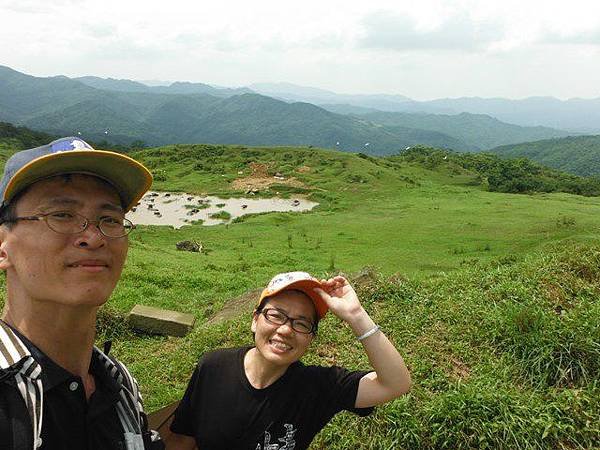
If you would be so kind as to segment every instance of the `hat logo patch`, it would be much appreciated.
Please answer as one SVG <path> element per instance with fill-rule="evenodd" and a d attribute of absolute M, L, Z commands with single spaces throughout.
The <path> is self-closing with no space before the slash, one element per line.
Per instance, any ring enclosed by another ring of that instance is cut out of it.
<path fill-rule="evenodd" d="M 58 153 L 66 151 L 77 150 L 93 150 L 88 144 L 81 140 L 75 139 L 70 140 L 63 140 L 53 143 L 51 149 L 51 153 Z"/>
<path fill-rule="evenodd" d="M 273 278 L 267 287 L 268 290 L 272 291 L 277 290 L 280 286 L 285 285 L 291 284 L 293 282 L 303 280 L 309 280 L 314 279 L 308 273 L 304 272 L 287 272 L 289 273 L 280 274 Z"/>

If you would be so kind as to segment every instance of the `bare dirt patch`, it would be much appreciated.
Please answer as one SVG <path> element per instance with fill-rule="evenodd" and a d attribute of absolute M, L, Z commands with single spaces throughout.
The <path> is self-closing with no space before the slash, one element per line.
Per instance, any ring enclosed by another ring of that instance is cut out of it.
<path fill-rule="evenodd" d="M 468 366 L 464 363 L 455 357 L 450 355 L 449 361 L 451 365 L 451 372 L 454 378 L 461 380 L 464 380 L 470 377 L 470 370 Z"/>
<path fill-rule="evenodd" d="M 249 166 L 252 172 L 249 176 L 236 179 L 231 184 L 232 189 L 236 190 L 251 191 L 262 190 L 269 187 L 274 184 L 281 184 L 290 186 L 303 188 L 306 187 L 303 183 L 293 177 L 282 177 L 274 176 L 269 174 L 269 165 L 251 162 Z"/>
<path fill-rule="evenodd" d="M 230 300 L 226 303 L 222 309 L 209 318 L 205 324 L 205 326 L 209 326 L 239 316 L 240 313 L 252 311 L 256 303 L 260 296 L 262 289 L 254 289 L 256 290 L 249 291 L 238 297 Z"/>

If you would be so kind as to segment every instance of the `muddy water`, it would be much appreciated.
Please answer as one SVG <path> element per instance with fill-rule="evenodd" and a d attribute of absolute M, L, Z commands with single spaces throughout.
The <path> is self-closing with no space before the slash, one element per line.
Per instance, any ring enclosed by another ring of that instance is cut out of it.
<path fill-rule="evenodd" d="M 298 198 L 285 199 L 275 198 L 266 199 L 252 198 L 236 198 L 224 199 L 212 196 L 195 196 L 187 194 L 162 192 L 156 192 L 150 191 L 142 198 L 136 208 L 127 214 L 127 218 L 135 224 L 152 225 L 167 225 L 178 228 L 197 220 L 203 220 L 203 224 L 208 226 L 226 223 L 235 218 L 243 215 L 267 212 L 307 211 L 319 204 Z M 225 211 L 230 214 L 231 218 L 226 220 L 211 218 L 210 215 L 221 212 Z M 199 205 L 205 205 L 202 210 Z"/>

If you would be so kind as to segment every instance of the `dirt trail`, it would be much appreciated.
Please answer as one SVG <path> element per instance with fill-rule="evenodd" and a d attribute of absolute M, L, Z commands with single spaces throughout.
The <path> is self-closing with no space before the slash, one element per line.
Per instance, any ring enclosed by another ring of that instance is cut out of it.
<path fill-rule="evenodd" d="M 254 289 L 256 290 L 249 291 L 236 298 L 230 300 L 225 304 L 223 308 L 212 316 L 205 322 L 204 326 L 208 326 L 233 318 L 246 311 L 251 312 L 262 292 L 262 289 Z"/>

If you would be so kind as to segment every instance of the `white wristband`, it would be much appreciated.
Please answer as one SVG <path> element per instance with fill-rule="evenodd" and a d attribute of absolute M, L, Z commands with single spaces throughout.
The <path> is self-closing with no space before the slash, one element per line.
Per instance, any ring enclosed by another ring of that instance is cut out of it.
<path fill-rule="evenodd" d="M 373 328 L 367 331 L 363 334 L 362 335 L 357 337 L 357 341 L 361 341 L 371 336 L 381 329 L 380 328 L 377 324 Z"/>

